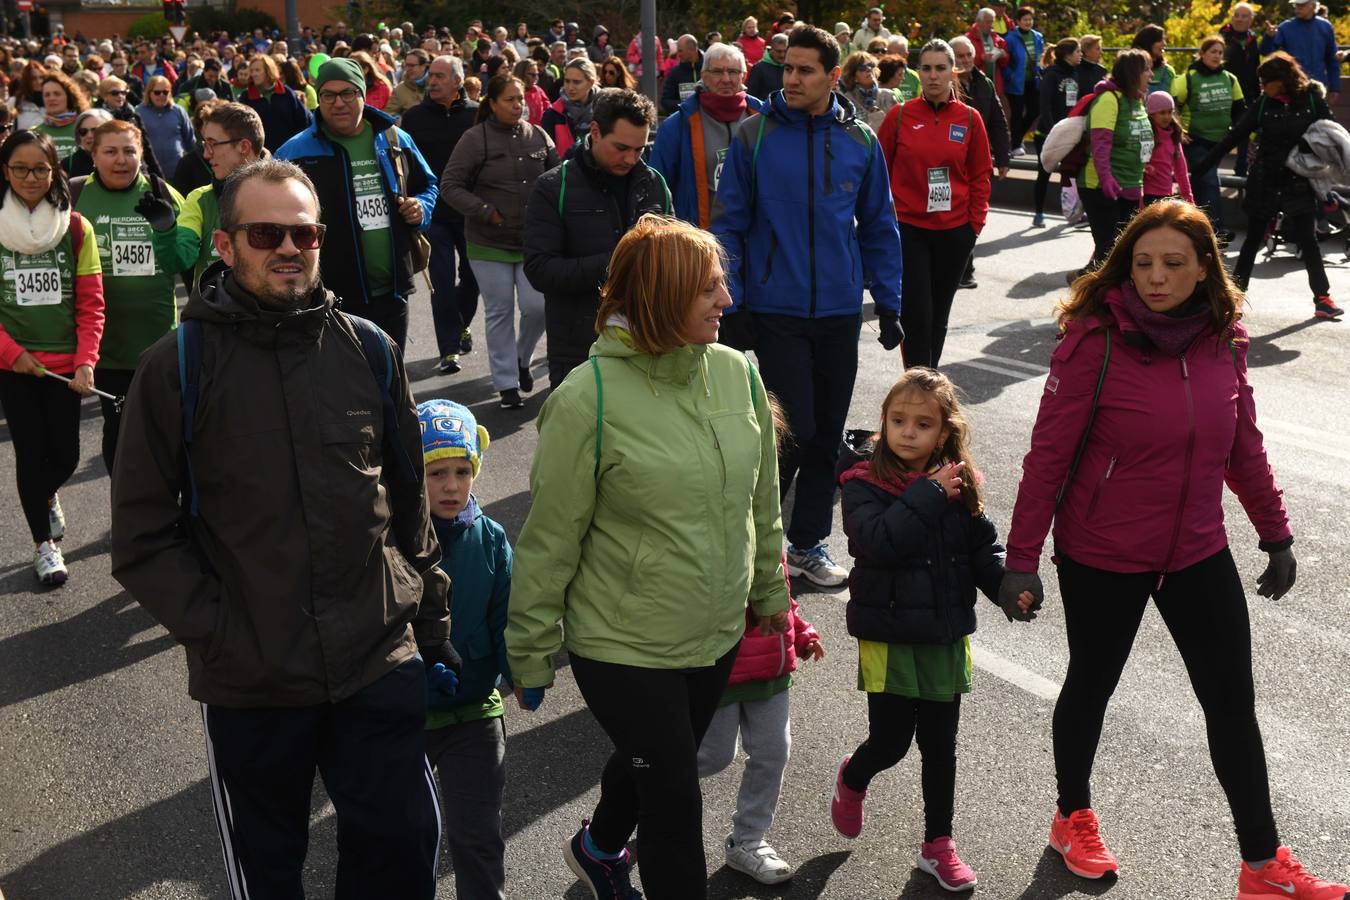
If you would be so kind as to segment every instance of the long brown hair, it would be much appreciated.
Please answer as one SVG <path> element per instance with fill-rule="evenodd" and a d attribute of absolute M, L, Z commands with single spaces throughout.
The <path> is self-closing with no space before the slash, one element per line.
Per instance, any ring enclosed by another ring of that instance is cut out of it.
<path fill-rule="evenodd" d="M 927 367 L 915 367 L 906 370 L 889 391 L 882 403 L 880 428 L 873 439 L 874 448 L 870 462 L 871 475 L 879 481 L 893 481 L 906 471 L 905 466 L 890 448 L 886 440 L 887 416 L 893 401 L 915 396 L 935 401 L 942 418 L 942 428 L 947 431 L 947 437 L 937 448 L 928 463 L 929 467 L 954 462 L 963 463 L 960 473 L 962 484 L 960 489 L 962 501 L 973 516 L 983 513 L 982 492 L 970 449 L 970 426 L 961 409 L 957 389 L 946 375 Z"/>
<path fill-rule="evenodd" d="M 1263 84 L 1278 81 L 1283 85 L 1285 93 L 1295 99 L 1302 99 L 1310 87 L 1310 80 L 1295 58 L 1283 51 L 1277 51 L 1258 66 L 1257 74 Z"/>
<path fill-rule="evenodd" d="M 1206 278 L 1197 290 L 1204 293 L 1210 310 L 1213 332 L 1218 339 L 1226 341 L 1242 315 L 1243 294 L 1230 277 L 1224 264 L 1210 220 L 1204 212 L 1187 202 L 1171 199 L 1151 204 L 1138 213 L 1119 236 L 1103 264 L 1074 281 L 1069 298 L 1057 307 L 1058 324 L 1063 328 L 1073 321 L 1094 315 L 1111 318 L 1105 299 L 1108 290 L 1131 281 L 1134 248 L 1141 236 L 1157 228 L 1169 227 L 1181 232 L 1190 239 L 1198 259 L 1206 268 Z"/>

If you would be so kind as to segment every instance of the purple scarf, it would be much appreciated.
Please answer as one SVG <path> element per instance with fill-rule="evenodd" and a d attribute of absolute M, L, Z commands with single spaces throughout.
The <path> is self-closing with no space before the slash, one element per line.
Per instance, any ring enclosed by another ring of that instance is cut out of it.
<path fill-rule="evenodd" d="M 1193 298 L 1187 301 L 1170 313 L 1156 312 L 1149 308 L 1138 294 L 1133 284 L 1128 281 L 1108 291 L 1104 300 L 1115 317 L 1122 334 L 1128 341 L 1133 334 L 1143 334 L 1160 352 L 1177 358 L 1188 349 L 1192 343 L 1212 326 L 1210 311 L 1204 303 Z"/>

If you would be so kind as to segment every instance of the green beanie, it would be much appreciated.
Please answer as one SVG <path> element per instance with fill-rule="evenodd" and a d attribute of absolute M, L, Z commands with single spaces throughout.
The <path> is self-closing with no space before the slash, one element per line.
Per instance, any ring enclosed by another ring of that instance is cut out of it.
<path fill-rule="evenodd" d="M 316 88 L 321 89 L 328 81 L 341 81 L 351 83 L 364 97 L 366 93 L 366 85 L 364 76 L 359 64 L 354 59 L 338 57 L 329 59 L 319 67 L 315 81 Z"/>

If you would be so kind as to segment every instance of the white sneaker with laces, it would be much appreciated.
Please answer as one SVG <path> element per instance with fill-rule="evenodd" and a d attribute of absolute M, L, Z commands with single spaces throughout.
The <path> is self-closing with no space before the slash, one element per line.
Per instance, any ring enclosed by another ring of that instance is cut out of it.
<path fill-rule="evenodd" d="M 763 884 L 778 884 L 789 880 L 793 874 L 792 866 L 779 857 L 777 853 L 771 846 L 764 842 L 736 844 L 729 836 L 725 841 L 727 866 L 750 877 Z"/>
<path fill-rule="evenodd" d="M 49 541 L 43 541 L 37 548 L 34 558 L 34 568 L 36 576 L 42 585 L 57 586 L 62 585 L 67 581 L 68 571 L 58 545 Z"/>
<path fill-rule="evenodd" d="M 58 541 L 64 537 L 65 521 L 63 512 L 58 495 L 54 494 L 49 504 L 49 535 L 51 540 Z"/>
<path fill-rule="evenodd" d="M 801 576 L 819 587 L 836 587 L 845 583 L 848 578 L 848 570 L 833 561 L 823 543 L 806 550 L 801 550 L 791 545 L 787 548 L 786 558 L 788 574 L 795 577 Z"/>

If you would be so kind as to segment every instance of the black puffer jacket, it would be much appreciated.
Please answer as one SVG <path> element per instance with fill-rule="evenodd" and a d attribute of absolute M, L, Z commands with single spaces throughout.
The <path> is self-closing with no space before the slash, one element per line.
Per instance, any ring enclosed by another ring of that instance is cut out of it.
<path fill-rule="evenodd" d="M 854 638 L 890 643 L 949 644 L 976 630 L 976 588 L 995 601 L 1004 572 L 1005 549 L 998 543 L 995 526 L 985 515 L 972 516 L 964 504 L 949 501 L 944 490 L 929 478 L 919 477 L 903 489 L 900 484 L 882 484 L 872 477 L 869 466 L 871 448 L 867 431 L 846 434 L 837 469 L 842 488 L 843 524 L 854 565 L 849 577 L 849 599 L 846 611 L 847 629 Z"/>
<path fill-rule="evenodd" d="M 1298 146 L 1309 126 L 1316 121 L 1332 117 L 1320 85 L 1314 83 L 1303 97 L 1288 103 L 1261 96 L 1254 101 L 1221 142 L 1214 146 L 1192 173 L 1193 179 L 1215 167 L 1244 135 L 1255 132 L 1257 150 L 1249 167 L 1243 209 L 1252 218 L 1272 219 L 1280 212 L 1293 216 L 1310 214 L 1316 211 L 1318 200 L 1310 182 L 1289 169 L 1285 163 L 1291 151 Z"/>

